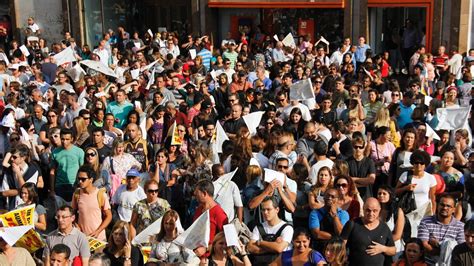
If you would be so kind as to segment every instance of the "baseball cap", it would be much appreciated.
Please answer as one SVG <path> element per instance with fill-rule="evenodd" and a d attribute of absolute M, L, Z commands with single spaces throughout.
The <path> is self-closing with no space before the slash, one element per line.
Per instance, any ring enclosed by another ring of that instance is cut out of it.
<path fill-rule="evenodd" d="M 126 176 L 129 177 L 139 177 L 140 175 L 139 171 L 137 169 L 131 168 L 131 169 L 127 171 Z"/>

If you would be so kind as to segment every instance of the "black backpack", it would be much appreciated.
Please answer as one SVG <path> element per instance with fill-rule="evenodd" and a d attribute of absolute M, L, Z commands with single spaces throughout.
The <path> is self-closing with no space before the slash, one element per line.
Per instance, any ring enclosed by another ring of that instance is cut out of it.
<path fill-rule="evenodd" d="M 276 259 L 280 254 L 281 253 L 266 253 L 262 254 L 256 254 L 252 255 L 252 265 L 257 266 L 264 265 L 268 265 Z M 281 234 L 286 227 L 291 225 L 287 223 L 284 223 L 275 234 L 266 234 L 262 224 L 258 224 L 257 227 L 258 230 L 262 240 L 272 242 L 276 241 L 277 238 L 281 236 Z"/>

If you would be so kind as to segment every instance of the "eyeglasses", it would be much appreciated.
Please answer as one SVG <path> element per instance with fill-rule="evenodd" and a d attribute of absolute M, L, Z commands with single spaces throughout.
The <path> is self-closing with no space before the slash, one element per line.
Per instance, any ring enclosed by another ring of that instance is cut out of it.
<path fill-rule="evenodd" d="M 277 169 L 288 169 L 289 167 L 290 166 L 284 165 L 277 165 Z"/>
<path fill-rule="evenodd" d="M 364 149 L 364 146 L 354 145 L 353 148 L 356 149 L 360 149 L 360 150 Z"/>
<path fill-rule="evenodd" d="M 160 191 L 158 189 L 152 190 L 153 189 L 148 189 L 147 192 L 151 194 L 153 193 L 157 193 Z"/>
<path fill-rule="evenodd" d="M 89 157 L 95 157 L 96 155 L 96 153 L 86 153 L 86 156 Z"/>
<path fill-rule="evenodd" d="M 88 179 L 90 178 L 78 178 L 80 177 L 77 178 L 79 182 L 84 182 Z"/>
<path fill-rule="evenodd" d="M 338 188 L 347 188 L 348 186 L 348 184 L 346 183 L 342 183 L 334 185 Z"/>

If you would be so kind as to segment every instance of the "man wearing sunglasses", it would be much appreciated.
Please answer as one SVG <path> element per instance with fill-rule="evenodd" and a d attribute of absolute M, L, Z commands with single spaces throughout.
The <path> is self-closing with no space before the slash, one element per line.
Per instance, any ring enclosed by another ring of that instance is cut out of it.
<path fill-rule="evenodd" d="M 97 177 L 94 169 L 87 165 L 84 165 L 79 168 L 77 176 L 78 189 L 74 193 L 72 203 L 72 207 L 78 216 L 77 222 L 83 233 L 87 235 L 106 242 L 105 228 L 109 225 L 112 220 L 111 208 L 105 188 L 98 189 L 93 183 Z"/>
<path fill-rule="evenodd" d="M 353 155 L 347 161 L 349 168 L 349 174 L 355 182 L 361 196 L 363 199 L 370 197 L 372 194 L 372 185 L 375 181 L 376 175 L 375 176 L 376 171 L 374 162 L 369 158 L 365 156 L 366 143 L 362 135 L 363 134 L 354 134 L 352 142 L 352 146 L 354 151 Z"/>

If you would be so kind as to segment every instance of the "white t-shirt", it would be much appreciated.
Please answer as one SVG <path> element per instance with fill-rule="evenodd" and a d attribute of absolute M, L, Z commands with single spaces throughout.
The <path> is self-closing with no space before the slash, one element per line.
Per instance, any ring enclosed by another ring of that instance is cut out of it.
<path fill-rule="evenodd" d="M 429 194 L 430 188 L 435 187 L 437 184 L 436 178 L 432 175 L 428 173 L 424 172 L 424 176 L 420 179 L 416 178 L 412 178 L 411 184 L 417 184 L 414 191 L 416 206 L 419 207 L 423 206 L 425 204 L 429 201 L 430 201 Z M 403 172 L 398 180 L 402 183 L 405 183 L 407 179 L 407 172 Z"/>
<path fill-rule="evenodd" d="M 123 183 L 117 190 L 113 197 L 112 203 L 119 205 L 117 210 L 120 220 L 130 222 L 134 205 L 137 202 L 146 198 L 146 195 L 142 187 L 138 186 L 136 190 L 130 191 L 127 190 L 127 186 Z"/>
<path fill-rule="evenodd" d="M 288 246 L 284 251 L 290 250 L 291 248 L 292 239 L 294 231 L 293 227 L 291 226 L 286 226 L 283 230 L 280 236 L 283 240 L 284 241 L 288 243 Z M 280 228 L 282 226 L 287 222 L 281 221 L 276 225 L 272 227 L 270 227 L 266 221 L 262 223 L 262 224 L 264 231 L 268 234 L 276 234 Z M 256 226 L 253 230 L 251 240 L 257 241 L 262 240 L 259 232 L 257 227 Z"/>
<path fill-rule="evenodd" d="M 215 201 L 219 204 L 226 214 L 229 220 L 232 221 L 235 217 L 235 207 L 243 207 L 243 205 L 239 189 L 237 185 L 232 181 L 226 182 L 219 179 L 213 182 L 214 188 L 214 197 Z"/>
<path fill-rule="evenodd" d="M 315 185 L 317 180 L 317 176 L 320 169 L 325 166 L 330 167 L 328 168 L 332 169 L 334 162 L 328 158 L 324 159 L 326 160 L 322 160 L 315 163 L 310 169 L 309 175 L 309 179 L 311 180 L 312 185 Z"/>

